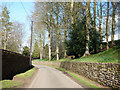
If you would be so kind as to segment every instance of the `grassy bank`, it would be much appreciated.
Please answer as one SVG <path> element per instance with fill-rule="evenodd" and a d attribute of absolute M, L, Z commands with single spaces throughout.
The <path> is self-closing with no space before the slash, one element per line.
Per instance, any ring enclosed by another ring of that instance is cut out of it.
<path fill-rule="evenodd" d="M 119 51 L 120 53 L 120 47 L 118 46 L 115 47 L 100 53 L 88 56 L 79 58 L 80 59 L 75 59 L 72 61 L 76 61 L 87 62 L 94 62 L 107 63 L 120 63 L 119 59 L 120 61 Z"/>
<path fill-rule="evenodd" d="M 24 73 L 19 74 L 15 75 L 13 80 L 4 80 L 0 81 L 1 84 L 2 82 L 2 86 L 3 90 L 5 88 L 21 88 L 19 87 L 23 88 L 21 87 L 25 84 L 26 80 L 27 79 L 31 78 L 35 72 L 36 72 L 37 68 L 33 68 L 29 70 Z"/>
<path fill-rule="evenodd" d="M 88 56 L 85 56 L 84 58 L 84 56 L 80 58 L 76 59 L 70 59 L 64 58 L 66 59 L 61 59 L 58 61 L 72 61 L 85 62 L 92 62 L 105 63 L 120 63 L 120 56 L 119 55 L 120 51 L 120 47 L 119 46 L 115 46 L 117 47 L 114 47 L 110 49 L 103 52 L 100 52 L 100 53 Z M 37 61 L 45 61 L 43 60 L 34 60 Z"/>

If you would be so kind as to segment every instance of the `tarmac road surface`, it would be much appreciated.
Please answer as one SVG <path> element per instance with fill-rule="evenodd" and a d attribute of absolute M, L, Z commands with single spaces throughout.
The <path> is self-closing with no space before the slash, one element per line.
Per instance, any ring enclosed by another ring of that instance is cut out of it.
<path fill-rule="evenodd" d="M 38 73 L 37 71 L 36 75 L 33 80 L 29 86 L 29 88 L 84 88 L 78 84 L 70 78 L 64 74 L 60 71 L 54 68 L 46 66 L 40 65 L 34 65 L 34 66 L 39 68 Z"/>

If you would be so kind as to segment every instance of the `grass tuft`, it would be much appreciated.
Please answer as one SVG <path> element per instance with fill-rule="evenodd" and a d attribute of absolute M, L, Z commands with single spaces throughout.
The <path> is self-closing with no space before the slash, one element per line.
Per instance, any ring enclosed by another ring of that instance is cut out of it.
<path fill-rule="evenodd" d="M 1 84 L 2 82 L 2 88 L 10 88 L 15 87 L 19 88 L 19 84 L 20 85 L 23 83 L 21 82 L 9 80 L 2 80 L 4 81 L 0 81 Z"/>

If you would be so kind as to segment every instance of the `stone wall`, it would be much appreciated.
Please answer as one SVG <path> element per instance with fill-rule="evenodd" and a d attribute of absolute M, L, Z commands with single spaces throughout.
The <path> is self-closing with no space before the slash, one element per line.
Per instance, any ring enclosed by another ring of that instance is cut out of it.
<path fill-rule="evenodd" d="M 25 72 L 27 70 L 31 68 L 29 57 L 27 57 L 17 53 L 5 50 L 1 50 L 2 52 L 2 80 L 5 79 L 12 79 L 14 75 L 18 74 L 19 73 Z"/>
<path fill-rule="evenodd" d="M 61 63 L 62 62 L 57 61 L 53 62 L 45 61 L 39 61 L 41 62 L 37 61 L 33 61 L 34 64 L 47 65 L 53 66 L 60 67 Z"/>
<path fill-rule="evenodd" d="M 67 70 L 71 71 L 80 75 L 82 75 L 88 78 L 101 84 L 102 85 L 110 87 L 117 88 L 119 87 L 120 89 L 120 64 L 118 63 L 119 64 L 115 63 L 117 64 L 113 63 L 95 63 L 79 62 L 49 62 L 43 61 L 45 62 L 36 62 L 36 64 L 51 65 L 63 68 Z"/>

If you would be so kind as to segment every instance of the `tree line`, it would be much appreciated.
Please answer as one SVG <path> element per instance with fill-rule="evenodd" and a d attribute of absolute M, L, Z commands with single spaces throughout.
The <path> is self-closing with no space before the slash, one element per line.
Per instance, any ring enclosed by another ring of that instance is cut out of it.
<path fill-rule="evenodd" d="M 68 54 L 69 55 L 75 55 L 75 57 L 86 56 L 90 55 L 90 54 L 99 52 L 114 46 L 114 36 L 117 30 L 116 21 L 117 14 L 118 2 L 76 2 L 70 1 L 72 2 L 35 2 L 34 5 L 34 9 L 33 13 L 32 18 L 34 21 L 34 27 L 36 39 L 39 41 L 40 51 L 40 59 L 41 59 L 48 56 L 43 56 L 44 49 L 43 48 L 45 45 L 45 38 L 47 34 L 48 36 L 49 41 L 48 45 L 49 53 L 46 55 L 49 55 L 49 60 L 52 60 L 55 56 L 57 61 L 61 58 L 66 58 Z M 110 35 L 111 37 L 111 41 L 112 43 L 110 45 L 108 39 Z M 106 42 L 106 46 L 102 44 L 105 38 Z"/>
<path fill-rule="evenodd" d="M 32 55 L 33 58 L 40 57 L 40 59 L 47 58 L 49 58 L 49 60 L 56 59 L 54 60 L 58 60 L 61 58 L 65 58 L 68 56 L 73 55 L 76 57 L 87 56 L 91 54 L 97 53 L 104 50 L 109 49 L 109 48 L 114 46 L 115 45 L 114 41 L 114 37 L 117 31 L 117 25 L 116 27 L 117 19 L 115 19 L 119 16 L 117 14 L 118 2 L 73 2 L 73 0 L 70 2 L 35 2 L 34 5 L 34 10 L 32 11 L 32 15 L 31 17 L 34 22 L 33 43 L 34 43 Z M 5 5 L 0 13 L 0 35 L 1 33 L 0 42 L 0 48 L 5 49 L 12 51 L 20 52 L 22 46 L 24 33 L 23 29 L 23 25 L 16 21 L 14 22 L 10 22 L 10 19 L 9 12 L 6 6 Z M 25 46 L 23 49 L 23 54 L 30 56 L 29 55 L 29 47 Z M 111 42 L 110 44 L 108 40 L 110 36 L 111 38 Z M 104 41 L 106 41 L 106 44 L 104 44 Z"/>

